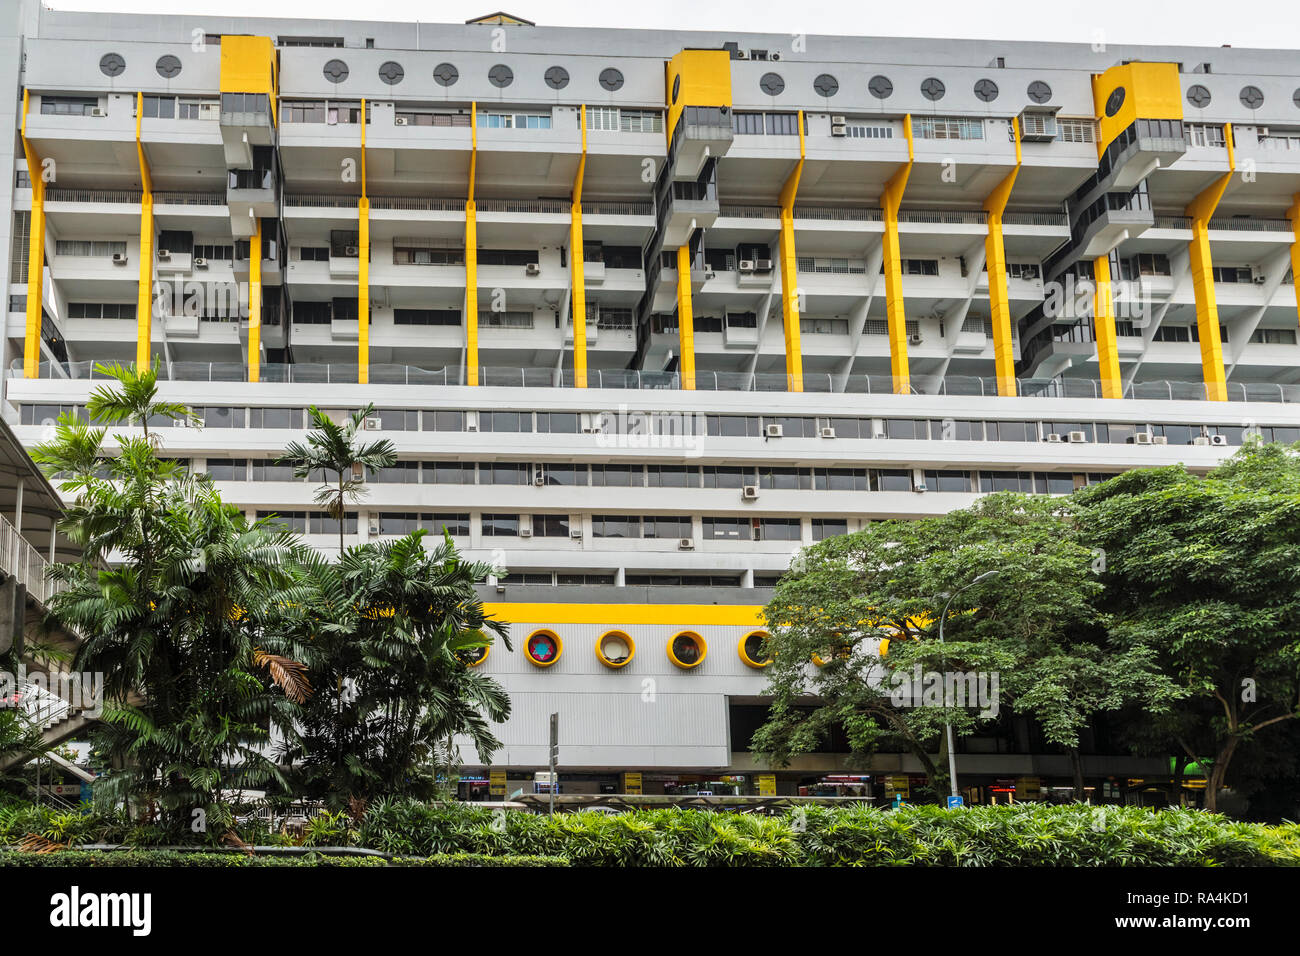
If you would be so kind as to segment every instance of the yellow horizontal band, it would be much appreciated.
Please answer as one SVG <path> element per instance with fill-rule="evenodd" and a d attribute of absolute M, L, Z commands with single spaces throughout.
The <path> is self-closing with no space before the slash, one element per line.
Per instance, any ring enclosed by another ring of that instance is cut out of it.
<path fill-rule="evenodd" d="M 484 604 L 484 612 L 501 621 L 543 624 L 668 625 L 681 627 L 714 625 L 754 626 L 763 622 L 761 605 L 690 605 L 523 603 L 494 602 Z"/>

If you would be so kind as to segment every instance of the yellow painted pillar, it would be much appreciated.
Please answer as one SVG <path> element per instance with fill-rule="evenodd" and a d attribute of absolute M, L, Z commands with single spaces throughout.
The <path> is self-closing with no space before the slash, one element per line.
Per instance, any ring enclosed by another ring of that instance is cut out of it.
<path fill-rule="evenodd" d="M 479 380 L 477 266 L 477 244 L 475 195 L 477 152 L 477 126 L 476 103 L 471 103 L 471 140 L 472 146 L 467 199 L 465 207 L 465 249 L 464 253 L 466 276 L 465 301 L 466 344 L 466 384 L 477 387 Z"/>
<path fill-rule="evenodd" d="M 45 236 L 45 222 L 44 201 L 45 184 L 40 158 L 28 141 L 25 134 L 29 92 L 24 88 L 21 135 L 32 192 L 32 205 L 29 228 L 28 270 L 24 343 L 24 378 L 39 378 Z"/>
<path fill-rule="evenodd" d="M 1107 256 L 1094 258 L 1094 295 L 1093 302 L 1094 324 L 1094 337 L 1097 348 L 1102 398 L 1117 399 L 1124 397 L 1119 362 L 1109 260 Z"/>
<path fill-rule="evenodd" d="M 898 214 L 902 198 L 914 160 L 914 154 L 911 115 L 904 116 L 904 130 L 908 151 L 908 159 L 885 185 L 880 201 L 884 219 L 883 258 L 888 335 L 890 347 L 893 390 L 897 395 L 910 392 L 910 376 L 907 349 L 906 320 L 901 271 L 901 253 L 898 229 Z"/>
<path fill-rule="evenodd" d="M 582 198 L 587 148 L 587 132 L 586 109 L 584 104 L 580 109 L 581 140 L 582 148 L 572 194 L 570 238 L 571 310 L 574 333 L 574 371 L 575 387 L 586 388 L 588 383 L 587 352 L 584 243 L 582 217 Z"/>
<path fill-rule="evenodd" d="M 1018 123 L 1013 119 L 1011 123 L 1015 146 L 1016 165 L 999 184 L 984 204 L 988 229 L 985 243 L 986 263 L 989 286 L 990 318 L 994 343 L 995 373 L 999 395 L 1013 397 L 1017 394 L 1014 357 L 1014 339 L 1012 334 L 1004 241 L 1002 229 L 1002 218 L 1021 165 L 1022 157 Z"/>
<path fill-rule="evenodd" d="M 370 261 L 369 201 L 364 195 L 358 202 L 358 251 L 359 255 L 358 278 L 358 383 L 368 384 L 369 366 L 369 267 Z"/>
<path fill-rule="evenodd" d="M 780 196 L 779 260 L 781 273 L 784 340 L 788 391 L 803 392 L 801 341 L 801 323 L 797 266 L 797 254 L 794 230 L 794 205 L 805 160 L 804 114 L 802 110 L 798 113 L 800 157 L 783 187 Z"/>
<path fill-rule="evenodd" d="M 137 351 L 136 366 L 141 370 L 152 366 L 152 329 L 154 250 L 155 246 L 151 170 L 140 136 L 143 108 L 143 93 L 138 91 L 136 105 L 136 143 L 142 190 L 139 253 L 140 258 L 137 303 Z"/>
<path fill-rule="evenodd" d="M 255 231 L 250 240 L 249 291 L 248 303 L 249 313 L 249 331 L 247 348 L 248 382 L 253 383 L 260 382 L 260 363 L 262 308 L 262 222 L 260 217 L 255 219 Z"/>
<path fill-rule="evenodd" d="M 677 291 L 680 353 L 679 370 L 682 390 L 694 390 L 696 385 L 695 358 L 693 340 L 693 311 L 691 281 L 691 256 L 689 242 L 679 247 L 677 251 L 677 270 L 678 274 Z"/>
<path fill-rule="evenodd" d="M 1230 170 L 1204 190 L 1186 208 L 1185 213 L 1191 220 L 1192 239 L 1189 245 L 1189 261 L 1196 303 L 1198 334 L 1207 400 L 1227 401 L 1225 366 L 1223 361 L 1221 333 L 1213 275 L 1213 265 L 1208 236 L 1208 224 L 1235 170 L 1234 144 L 1231 124 L 1225 124 L 1224 132 Z"/>

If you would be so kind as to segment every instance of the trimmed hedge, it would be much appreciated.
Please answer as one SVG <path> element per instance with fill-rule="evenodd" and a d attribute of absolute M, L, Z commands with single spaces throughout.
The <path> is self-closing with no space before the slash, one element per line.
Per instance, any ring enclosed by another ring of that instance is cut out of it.
<path fill-rule="evenodd" d="M 231 868 L 301 867 L 305 866 L 343 868 L 396 866 L 409 867 L 567 867 L 568 861 L 561 857 L 521 856 L 487 856 L 469 853 L 445 854 L 422 858 L 403 858 L 390 860 L 377 856 L 330 856 L 319 854 L 284 856 L 259 854 L 251 856 L 241 852 L 182 851 L 171 850 L 69 850 L 46 853 L 27 853 L 0 849 L 0 867 L 221 867 Z"/>

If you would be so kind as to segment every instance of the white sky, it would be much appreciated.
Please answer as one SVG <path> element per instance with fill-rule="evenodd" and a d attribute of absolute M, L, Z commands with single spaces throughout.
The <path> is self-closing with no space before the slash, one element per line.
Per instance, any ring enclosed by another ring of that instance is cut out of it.
<path fill-rule="evenodd" d="M 1059 0 L 750 0 L 645 0 L 600 3 L 591 0 L 242 0 L 44 0 L 55 9 L 140 13 L 208 13 L 220 15 L 386 20 L 455 23 L 501 9 L 544 26 L 576 26 L 679 29 L 746 30 L 754 32 L 968 38 L 1078 42 L 1136 43 L 1300 49 L 1300 19 L 1295 0 Z M 1300 55 L 1295 72 L 1300 76 Z"/>

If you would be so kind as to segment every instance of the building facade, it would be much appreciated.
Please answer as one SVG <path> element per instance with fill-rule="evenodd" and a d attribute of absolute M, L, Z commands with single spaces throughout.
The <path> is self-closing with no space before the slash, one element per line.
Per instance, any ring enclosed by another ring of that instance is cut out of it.
<path fill-rule="evenodd" d="M 1176 463 L 1207 471 L 1249 437 L 1300 440 L 1300 329 L 1294 267 L 1300 260 L 1300 60 L 1294 52 L 552 28 L 499 18 L 459 25 L 64 14 L 21 0 L 0 36 L 1 122 L 14 125 L 0 157 L 13 176 L 0 223 L 9 304 L 0 345 L 5 415 L 30 446 L 58 412 L 86 404 L 96 361 L 158 362 L 166 396 L 195 406 L 206 427 L 168 429 L 164 445 L 251 515 L 277 514 L 328 550 L 339 530 L 275 456 L 302 431 L 310 404 L 340 416 L 373 402 L 367 432 L 393 440 L 402 460 L 378 475 L 343 529 L 351 542 L 446 527 L 469 555 L 502 568 L 483 596 L 511 626 L 515 650 L 496 647 L 477 665 L 501 678 L 515 703 L 498 766 L 524 785 L 546 764 L 547 715 L 558 712 L 568 792 L 642 786 L 648 793 L 758 785 L 747 739 L 763 713 L 763 662 L 752 658 L 769 590 L 799 547 L 880 519 L 940 514 L 996 489 L 1058 494 L 1134 467 Z M 982 782 L 1068 778 L 1067 764 L 1020 724 L 964 745 L 959 770 Z M 901 754 L 850 766 L 830 748 L 774 775 L 779 792 L 838 788 L 920 770 Z M 1121 756 L 1098 732 L 1086 765 L 1093 785 L 1159 775 L 1160 763 Z"/>

